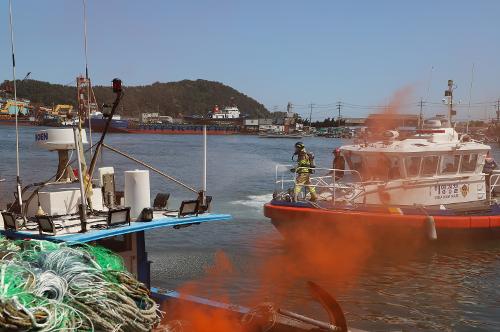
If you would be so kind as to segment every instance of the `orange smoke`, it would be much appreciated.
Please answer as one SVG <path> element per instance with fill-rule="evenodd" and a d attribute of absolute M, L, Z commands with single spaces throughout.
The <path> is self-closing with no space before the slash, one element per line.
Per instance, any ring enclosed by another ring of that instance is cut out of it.
<path fill-rule="evenodd" d="M 286 245 L 281 251 L 257 262 L 251 262 L 247 265 L 255 266 L 255 282 L 258 286 L 256 290 L 246 296 L 242 303 L 250 308 L 270 299 L 279 307 L 283 304 L 290 293 L 298 288 L 304 288 L 308 280 L 314 281 L 323 286 L 338 289 L 353 286 L 361 269 L 374 252 L 374 243 L 368 230 L 357 222 L 338 224 L 333 228 L 331 222 L 318 222 L 308 223 L 308 220 L 303 220 L 296 226 L 291 225 L 283 231 Z M 215 310 L 186 302 L 166 310 L 166 320 L 181 317 L 189 321 L 184 331 L 201 332 L 217 331 L 222 332 L 233 332 L 246 331 L 241 324 L 241 317 L 231 314 L 224 310 Z M 232 303 L 227 291 L 229 279 L 238 280 L 240 272 L 234 268 L 229 258 L 222 252 L 217 252 L 213 266 L 207 268 L 205 276 L 197 282 L 190 282 L 181 287 L 180 293 L 188 295 L 204 295 L 213 300 L 225 303 Z M 370 130 L 376 134 L 399 126 L 399 114 L 410 97 L 412 88 L 405 87 L 394 94 L 385 110 L 371 119 Z M 375 160 L 374 166 L 370 166 L 370 171 L 386 178 L 390 176 L 391 162 L 383 155 L 380 160 Z M 268 243 L 269 239 L 258 239 L 255 248 L 261 247 L 260 242 Z"/>
<path fill-rule="evenodd" d="M 373 134 L 374 138 L 381 138 L 376 134 L 381 134 L 387 130 L 391 130 L 401 125 L 402 119 L 401 114 L 405 107 L 405 106 L 411 99 L 413 88 L 412 86 L 406 86 L 396 91 L 391 98 L 387 106 L 384 107 L 381 112 L 375 114 L 371 114 L 367 120 L 367 126 L 369 127 L 369 131 Z"/>
<path fill-rule="evenodd" d="M 356 224 L 349 224 L 339 225 L 334 229 L 330 223 L 319 223 L 309 224 L 305 222 L 295 227 L 291 225 L 284 232 L 286 246 L 284 252 L 268 258 L 259 265 L 260 290 L 253 297 L 252 302 L 256 302 L 274 292 L 285 296 L 294 287 L 302 287 L 307 280 L 317 281 L 321 284 L 339 284 L 355 278 L 358 272 L 372 252 L 372 243 L 365 229 L 360 227 Z M 286 300 L 277 298 L 273 300 L 278 303 Z"/>
<path fill-rule="evenodd" d="M 334 230 L 327 226 L 302 224 L 298 227 L 291 227 L 286 230 L 286 245 L 283 252 L 267 257 L 263 261 L 255 262 L 257 290 L 246 295 L 241 304 L 253 307 L 271 298 L 276 307 L 281 307 L 292 290 L 305 287 L 308 280 L 315 281 L 324 286 L 345 285 L 345 281 L 351 281 L 355 279 L 358 272 L 372 252 L 372 247 L 370 239 L 363 228 L 358 227 L 354 224 L 344 225 Z M 246 331 L 241 324 L 241 317 L 231 314 L 223 310 L 214 310 L 186 302 L 171 308 L 165 308 L 167 322 L 174 317 L 183 317 L 189 321 L 184 328 L 185 331 L 202 332 L 214 331 L 225 332 L 232 332 Z M 229 285 L 228 279 L 237 280 L 240 276 L 224 252 L 216 252 L 214 264 L 206 269 L 206 274 L 200 281 L 187 283 L 178 291 L 182 294 L 206 296 L 213 300 L 225 303 L 232 303 L 225 288 Z M 207 293 L 207 284 L 211 288 Z M 263 239 L 258 241 L 267 241 Z"/>

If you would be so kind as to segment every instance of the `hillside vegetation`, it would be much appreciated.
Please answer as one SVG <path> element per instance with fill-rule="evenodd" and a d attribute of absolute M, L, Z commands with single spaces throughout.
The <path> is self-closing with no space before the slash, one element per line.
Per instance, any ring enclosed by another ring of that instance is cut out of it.
<path fill-rule="evenodd" d="M 185 80 L 177 82 L 161 83 L 157 82 L 151 85 L 125 87 L 125 93 L 119 113 L 128 116 L 139 117 L 142 112 L 158 112 L 162 115 L 178 116 L 183 115 L 204 115 L 216 105 L 229 105 L 233 103 L 237 105 L 242 113 L 252 117 L 261 117 L 269 114 L 265 106 L 248 96 L 228 86 L 218 82 L 203 80 Z M 76 87 L 67 86 L 34 80 L 17 81 L 17 92 L 19 97 L 28 99 L 35 105 L 71 104 L 76 106 Z M 95 86 L 94 91 L 98 104 L 113 102 L 114 97 L 110 87 Z M 5 89 L 11 82 L 6 81 L 2 84 Z"/>

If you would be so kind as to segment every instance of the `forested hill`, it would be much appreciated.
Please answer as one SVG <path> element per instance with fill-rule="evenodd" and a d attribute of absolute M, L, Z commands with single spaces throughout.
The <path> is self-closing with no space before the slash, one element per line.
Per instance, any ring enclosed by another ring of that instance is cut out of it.
<path fill-rule="evenodd" d="M 129 86 L 124 89 L 125 93 L 119 113 L 128 116 L 140 117 L 140 113 L 158 111 L 162 115 L 178 116 L 183 115 L 204 115 L 216 105 L 225 105 L 236 104 L 242 113 L 253 117 L 264 116 L 269 114 L 265 106 L 248 96 L 228 86 L 218 82 L 203 80 L 184 80 L 177 82 L 161 83 L 157 82 L 151 85 L 139 86 Z M 76 88 L 74 87 L 33 80 L 17 81 L 17 92 L 19 97 L 29 99 L 35 105 L 71 104 L 76 106 Z M 110 87 L 97 86 L 93 88 L 99 104 L 112 102 L 114 98 Z M 4 82 L 4 88 L 11 82 Z"/>

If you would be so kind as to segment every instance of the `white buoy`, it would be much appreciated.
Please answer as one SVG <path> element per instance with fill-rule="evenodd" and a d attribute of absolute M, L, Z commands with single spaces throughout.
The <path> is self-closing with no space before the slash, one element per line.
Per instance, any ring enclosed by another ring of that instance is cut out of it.
<path fill-rule="evenodd" d="M 433 216 L 427 215 L 426 218 L 426 223 L 427 235 L 428 239 L 432 241 L 437 240 L 437 234 L 435 222 Z"/>
<path fill-rule="evenodd" d="M 151 206 L 150 195 L 150 190 L 149 171 L 145 170 L 135 170 L 131 171 L 125 171 L 124 174 L 125 181 L 124 190 L 124 196 L 125 206 L 130 207 L 130 216 L 133 220 L 138 218 L 141 213 L 143 209 Z"/>

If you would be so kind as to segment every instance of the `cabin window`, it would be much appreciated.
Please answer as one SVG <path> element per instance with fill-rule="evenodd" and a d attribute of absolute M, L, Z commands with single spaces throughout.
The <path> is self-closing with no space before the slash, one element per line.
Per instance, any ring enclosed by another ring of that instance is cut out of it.
<path fill-rule="evenodd" d="M 391 180 L 399 179 L 402 178 L 401 173 L 400 161 L 398 157 L 389 157 L 390 167 L 389 166 L 388 178 Z"/>
<path fill-rule="evenodd" d="M 460 170 L 460 172 L 464 173 L 469 172 L 474 172 L 476 168 L 477 162 L 477 154 L 465 154 L 467 155 L 462 155 L 462 160 Z"/>
<path fill-rule="evenodd" d="M 362 157 L 359 155 L 355 154 L 351 154 L 348 158 L 349 167 L 352 171 L 353 170 L 357 171 L 361 173 L 362 171 L 362 163 L 363 165 Z"/>
<path fill-rule="evenodd" d="M 438 156 L 424 156 L 422 162 L 422 168 L 421 175 L 424 176 L 432 176 L 436 174 L 439 158 Z"/>
<path fill-rule="evenodd" d="M 389 178 L 393 179 L 400 178 L 399 162 L 398 158 L 394 157 L 389 157 L 382 153 L 372 155 L 365 157 L 365 164 L 364 175 L 367 179 L 383 181 L 387 181 Z"/>
<path fill-rule="evenodd" d="M 440 172 L 442 174 L 453 174 L 457 173 L 459 165 L 460 157 L 460 155 L 443 155 L 441 159 L 441 163 Z"/>
<path fill-rule="evenodd" d="M 422 158 L 420 157 L 415 156 L 411 157 L 407 157 L 405 158 L 405 162 L 406 172 L 408 177 L 417 177 L 419 173 Z"/>

